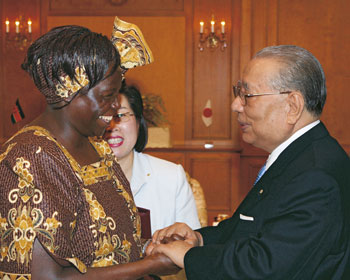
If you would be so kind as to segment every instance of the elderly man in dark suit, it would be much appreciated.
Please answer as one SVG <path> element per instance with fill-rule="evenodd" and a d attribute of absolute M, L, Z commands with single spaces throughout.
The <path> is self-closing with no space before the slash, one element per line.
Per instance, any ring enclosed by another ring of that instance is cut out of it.
<path fill-rule="evenodd" d="M 348 268 L 350 227 L 349 207 L 350 201 L 350 160 L 336 140 L 330 136 L 325 126 L 319 119 L 326 100 L 326 87 L 323 69 L 317 59 L 305 49 L 295 46 L 284 45 L 268 47 L 257 53 L 246 67 L 241 81 L 234 88 L 234 100 L 232 104 L 232 110 L 238 113 L 238 121 L 242 130 L 243 140 L 270 153 L 261 173 L 263 173 L 231 218 L 222 222 L 216 227 L 207 227 L 193 232 L 186 224 L 176 224 L 155 233 L 152 244 L 147 249 L 148 253 L 162 252 L 169 256 L 178 266 L 184 267 L 188 279 L 346 279 L 345 272 Z M 166 244 L 159 244 L 164 237 L 168 237 L 175 233 L 181 236 L 185 239 Z"/>

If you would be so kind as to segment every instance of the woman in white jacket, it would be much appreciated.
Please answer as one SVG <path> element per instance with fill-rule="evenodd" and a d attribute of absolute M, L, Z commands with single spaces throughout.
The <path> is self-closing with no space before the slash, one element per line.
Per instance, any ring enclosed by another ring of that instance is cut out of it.
<path fill-rule="evenodd" d="M 200 225 L 192 192 L 182 166 L 171 162 L 142 153 L 147 143 L 147 126 L 143 114 L 143 107 L 141 95 L 137 88 L 133 86 L 126 86 L 125 83 L 120 92 L 120 107 L 110 127 L 106 132 L 105 137 L 117 158 L 120 165 L 130 183 L 136 205 L 150 210 L 152 235 L 157 230 L 168 226 L 176 222 L 184 222 L 194 229 L 198 229 Z"/>

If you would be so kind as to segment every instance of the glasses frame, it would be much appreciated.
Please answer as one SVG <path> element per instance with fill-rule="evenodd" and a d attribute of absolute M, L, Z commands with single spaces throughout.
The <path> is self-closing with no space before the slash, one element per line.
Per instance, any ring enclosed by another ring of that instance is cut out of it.
<path fill-rule="evenodd" d="M 239 97 L 243 106 L 245 106 L 247 103 L 247 98 L 259 96 L 274 95 L 285 94 L 289 94 L 293 91 L 284 91 L 278 92 L 272 93 L 274 92 L 268 92 L 251 94 L 247 93 L 248 94 L 243 94 L 241 90 L 242 88 L 241 82 L 240 81 L 236 84 L 238 85 L 233 85 L 233 94 L 235 98 Z"/>
<path fill-rule="evenodd" d="M 135 114 L 130 112 L 126 112 L 124 113 L 118 113 L 113 116 L 113 120 L 117 123 L 125 122 L 129 121 L 130 117 L 135 115 Z M 124 120 L 123 121 L 123 117 L 128 117 Z"/>

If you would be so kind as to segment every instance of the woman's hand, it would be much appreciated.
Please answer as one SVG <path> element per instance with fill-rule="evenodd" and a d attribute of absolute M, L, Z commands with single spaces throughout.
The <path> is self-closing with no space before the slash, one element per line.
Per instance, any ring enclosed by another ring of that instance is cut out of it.
<path fill-rule="evenodd" d="M 149 263 L 150 267 L 153 267 L 149 270 L 150 274 L 159 275 L 168 275 L 175 274 L 179 272 L 181 268 L 179 266 L 175 265 L 173 261 L 167 256 L 166 255 L 159 252 L 160 253 L 155 253 L 144 258 L 143 261 Z"/>
<path fill-rule="evenodd" d="M 179 241 L 175 241 L 165 244 L 159 244 L 155 245 L 151 253 L 151 256 L 160 254 L 161 253 L 165 255 L 170 258 L 173 263 L 177 266 L 181 268 L 184 268 L 184 257 L 188 250 L 195 246 L 193 246 L 188 243 L 189 242 L 177 240 Z"/>
<path fill-rule="evenodd" d="M 147 275 L 167 275 L 176 273 L 181 269 L 173 263 L 170 258 L 160 253 L 155 253 L 138 261 L 124 264 L 120 264 L 106 267 L 88 268 L 86 273 L 81 273 L 70 263 L 62 259 L 58 259 L 49 253 L 41 244 L 36 238 L 34 242 L 32 269 L 32 280 L 51 279 L 77 280 L 82 279 L 82 280 L 97 279 L 111 279 L 134 280 L 139 279 Z"/>
<path fill-rule="evenodd" d="M 201 234 L 192 230 L 190 227 L 183 223 L 175 223 L 175 224 L 166 228 L 159 230 L 155 232 L 152 238 L 152 243 L 150 243 L 146 249 L 146 254 L 151 255 L 155 254 L 162 253 L 169 257 L 177 266 L 183 268 L 184 266 L 184 256 L 192 247 L 199 246 L 203 246 L 203 240 Z"/>

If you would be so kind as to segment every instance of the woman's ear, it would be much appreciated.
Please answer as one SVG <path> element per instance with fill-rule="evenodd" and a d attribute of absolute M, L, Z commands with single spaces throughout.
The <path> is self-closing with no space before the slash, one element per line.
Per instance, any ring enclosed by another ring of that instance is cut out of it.
<path fill-rule="evenodd" d="M 287 122 L 292 125 L 296 123 L 300 118 L 304 109 L 304 105 L 305 103 L 303 95 L 298 91 L 292 91 L 288 96 L 287 100 L 289 107 L 287 114 Z"/>

